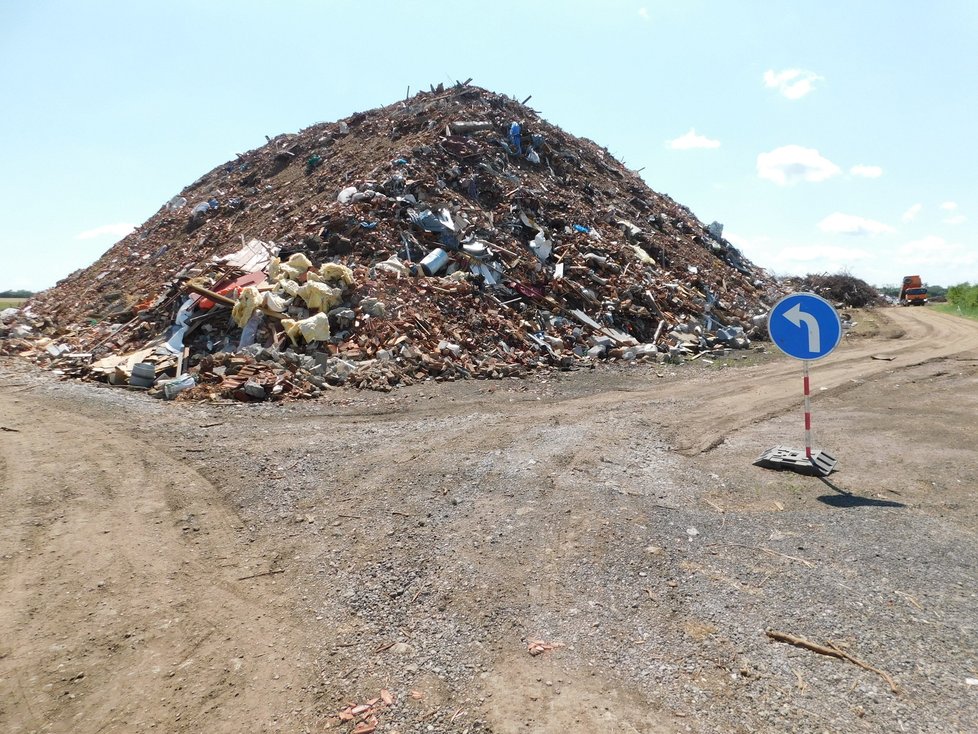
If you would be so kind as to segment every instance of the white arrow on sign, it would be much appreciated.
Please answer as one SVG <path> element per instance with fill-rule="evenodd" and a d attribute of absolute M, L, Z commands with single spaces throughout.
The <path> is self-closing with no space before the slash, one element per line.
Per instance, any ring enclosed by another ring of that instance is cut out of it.
<path fill-rule="evenodd" d="M 820 329 L 816 317 L 809 313 L 802 311 L 801 304 L 797 304 L 784 313 L 784 317 L 797 327 L 801 327 L 803 323 L 807 328 L 809 343 L 809 352 L 815 354 L 819 352 L 820 348 Z"/>

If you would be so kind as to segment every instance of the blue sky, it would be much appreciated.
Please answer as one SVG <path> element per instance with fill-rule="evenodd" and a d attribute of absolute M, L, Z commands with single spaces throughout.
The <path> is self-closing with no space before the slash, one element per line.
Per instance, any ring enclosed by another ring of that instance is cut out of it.
<path fill-rule="evenodd" d="M 931 285 L 978 281 L 978 154 L 973 143 L 978 115 L 978 1 L 942 0 L 923 3 L 874 0 L 623 2 L 412 2 L 408 0 L 235 2 L 6 1 L 0 4 L 0 163 L 0 288 L 42 289 L 92 260 L 201 174 L 274 136 L 402 99 L 406 91 L 460 79 L 520 98 L 570 133 L 591 138 L 643 175 L 652 188 L 688 206 L 704 222 L 723 221 L 728 238 L 757 264 L 781 275 L 847 270 L 873 284 L 895 284 L 904 274 L 919 273 Z"/>

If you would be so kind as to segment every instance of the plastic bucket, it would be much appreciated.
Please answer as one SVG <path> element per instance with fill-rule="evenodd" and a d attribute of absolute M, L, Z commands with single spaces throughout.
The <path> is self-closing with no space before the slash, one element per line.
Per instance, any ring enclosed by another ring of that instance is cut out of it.
<path fill-rule="evenodd" d="M 133 366 L 129 382 L 130 385 L 138 387 L 153 387 L 156 377 L 155 371 L 156 367 L 154 363 L 139 363 Z"/>

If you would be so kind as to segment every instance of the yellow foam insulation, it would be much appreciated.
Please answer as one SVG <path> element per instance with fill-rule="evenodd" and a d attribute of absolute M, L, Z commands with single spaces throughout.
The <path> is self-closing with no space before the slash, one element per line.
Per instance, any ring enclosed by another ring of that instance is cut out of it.
<path fill-rule="evenodd" d="M 297 322 L 292 319 L 283 319 L 281 323 L 286 333 L 294 344 L 297 344 L 300 335 L 308 342 L 328 340 L 331 336 L 328 317 L 326 313 L 319 313 Z"/>
<path fill-rule="evenodd" d="M 241 328 L 245 326 L 251 317 L 261 298 L 259 291 L 255 286 L 248 286 L 243 288 L 235 304 L 232 309 L 232 316 L 236 324 Z"/>
<path fill-rule="evenodd" d="M 342 300 L 342 291 L 320 282 L 310 281 L 299 287 L 297 293 L 306 303 L 310 309 L 318 309 L 323 311 L 327 311 L 331 308 L 339 304 Z"/>

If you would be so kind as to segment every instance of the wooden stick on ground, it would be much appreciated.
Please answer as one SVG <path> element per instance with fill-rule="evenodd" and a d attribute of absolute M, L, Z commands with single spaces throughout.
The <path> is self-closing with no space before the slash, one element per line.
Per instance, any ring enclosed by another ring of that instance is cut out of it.
<path fill-rule="evenodd" d="M 244 580 L 267 576 L 284 573 L 285 569 L 274 569 L 268 571 L 245 576 L 237 578 L 239 581 Z"/>
<path fill-rule="evenodd" d="M 812 562 L 802 558 L 784 554 L 769 548 L 744 544 L 734 543 L 718 543 L 712 545 L 724 545 L 740 547 L 761 551 L 770 555 L 784 558 L 790 560 L 799 562 L 810 568 L 814 568 L 815 564 Z"/>
<path fill-rule="evenodd" d="M 830 642 L 825 646 L 785 633 L 769 629 L 765 633 L 771 639 L 789 644 L 815 652 L 819 654 L 846 660 L 864 669 L 877 674 L 885 680 L 894 694 L 899 694 L 900 690 L 897 684 L 890 674 L 859 659 Z"/>
<path fill-rule="evenodd" d="M 810 568 L 814 568 L 815 564 L 805 559 L 781 553 L 765 547 L 758 547 L 759 550 L 768 554 L 785 558 L 791 560 L 799 562 Z"/>
<path fill-rule="evenodd" d="M 424 582 L 416 592 L 411 600 L 411 604 L 412 603 L 416 602 L 427 586 L 427 582 Z"/>

